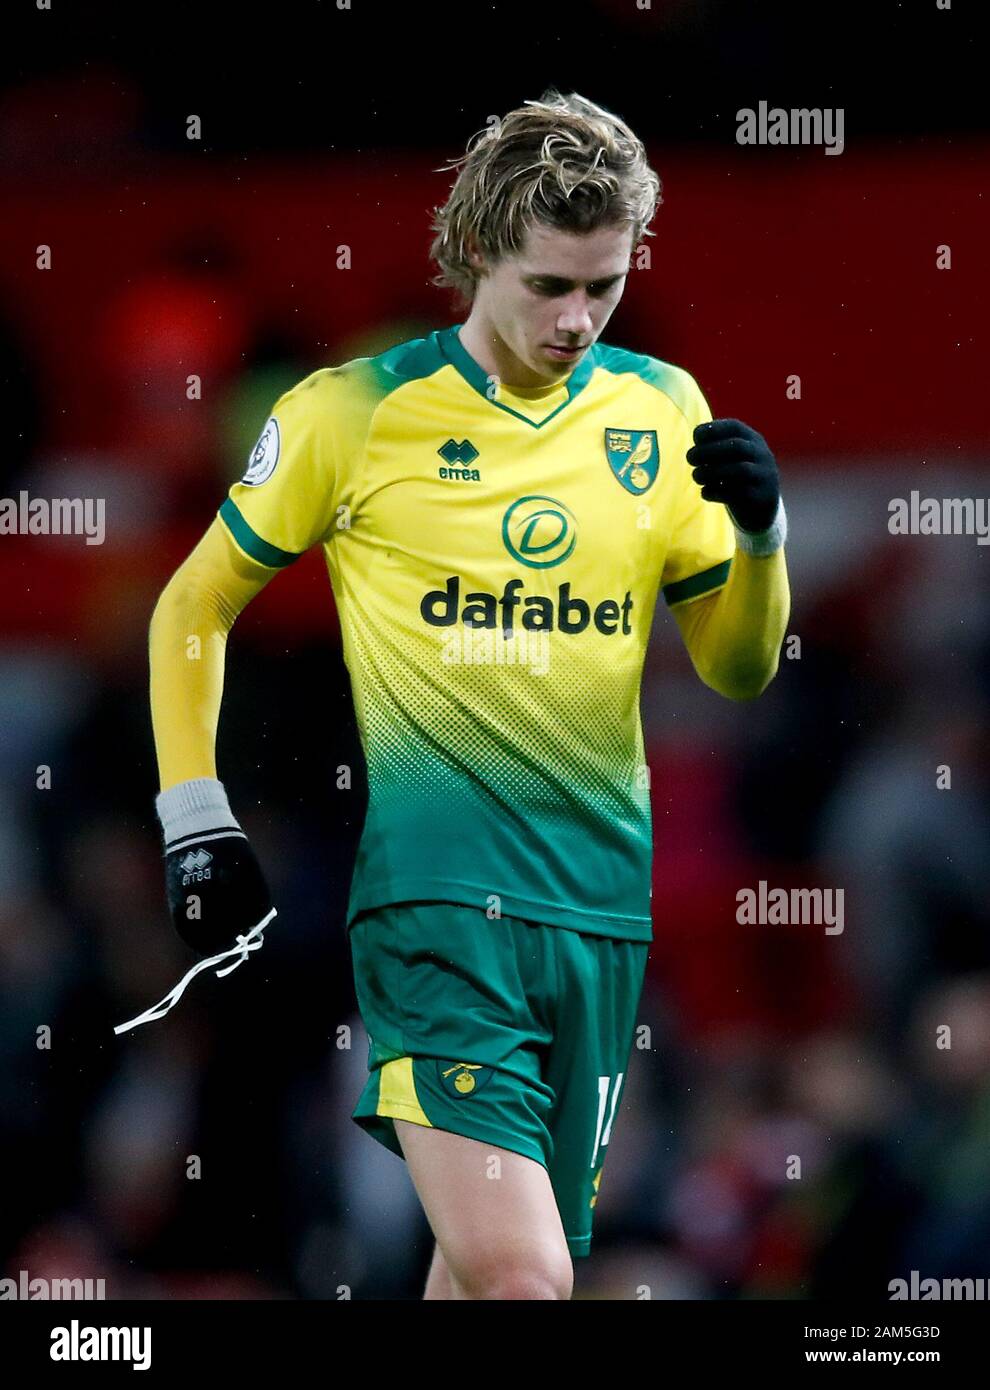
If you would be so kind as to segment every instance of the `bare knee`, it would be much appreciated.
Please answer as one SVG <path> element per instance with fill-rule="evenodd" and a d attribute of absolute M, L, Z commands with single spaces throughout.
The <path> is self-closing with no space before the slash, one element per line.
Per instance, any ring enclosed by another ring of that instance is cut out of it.
<path fill-rule="evenodd" d="M 474 1300 L 570 1300 L 573 1288 L 573 1268 L 567 1251 L 560 1255 L 529 1251 L 525 1255 L 501 1256 L 492 1252 L 477 1260 L 461 1263 L 454 1278 L 461 1297 Z"/>

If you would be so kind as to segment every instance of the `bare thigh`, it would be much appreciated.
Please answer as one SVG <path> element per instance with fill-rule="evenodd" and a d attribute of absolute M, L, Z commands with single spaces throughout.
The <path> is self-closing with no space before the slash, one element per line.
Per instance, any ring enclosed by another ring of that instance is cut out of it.
<path fill-rule="evenodd" d="M 573 1284 L 573 1268 L 548 1173 L 542 1165 L 523 1155 L 463 1136 L 397 1119 L 394 1124 L 410 1173 L 452 1283 L 452 1296 L 471 1299 L 569 1299 Z M 443 1273 L 435 1259 L 430 1284 L 442 1288 Z"/>

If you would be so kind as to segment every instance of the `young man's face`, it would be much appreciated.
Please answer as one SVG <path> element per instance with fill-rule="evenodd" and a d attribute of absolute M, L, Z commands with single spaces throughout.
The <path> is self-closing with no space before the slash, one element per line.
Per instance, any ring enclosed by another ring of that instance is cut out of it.
<path fill-rule="evenodd" d="M 539 225 L 530 228 L 521 251 L 487 265 L 477 287 L 471 314 L 483 324 L 498 357 L 507 359 L 506 381 L 514 385 L 535 387 L 559 381 L 571 373 L 589 346 L 601 335 L 621 297 L 632 253 L 632 227 L 627 223 L 580 234 Z"/>

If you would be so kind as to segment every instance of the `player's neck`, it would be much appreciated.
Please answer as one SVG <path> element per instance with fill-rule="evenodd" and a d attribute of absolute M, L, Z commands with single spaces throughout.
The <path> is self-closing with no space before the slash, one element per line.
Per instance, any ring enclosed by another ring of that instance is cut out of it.
<path fill-rule="evenodd" d="M 531 392 L 538 390 L 549 392 L 559 387 L 566 377 L 561 377 L 557 382 L 550 382 L 525 365 L 507 346 L 496 331 L 476 311 L 472 311 L 458 334 L 461 345 L 489 377 L 494 377 L 508 389 Z"/>

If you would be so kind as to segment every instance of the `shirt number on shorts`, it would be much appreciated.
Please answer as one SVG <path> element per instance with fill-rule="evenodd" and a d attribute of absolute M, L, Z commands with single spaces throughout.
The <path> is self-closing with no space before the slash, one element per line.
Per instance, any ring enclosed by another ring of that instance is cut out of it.
<path fill-rule="evenodd" d="M 595 1167 L 598 1157 L 598 1150 L 608 1144 L 624 1073 L 619 1073 L 614 1079 L 609 1076 L 599 1076 L 598 1081 L 598 1107 L 595 1139 L 590 1167 Z M 611 1101 L 609 1104 L 609 1094 L 611 1090 Z M 606 1124 L 605 1120 L 606 1111 L 608 1116 Z"/>

